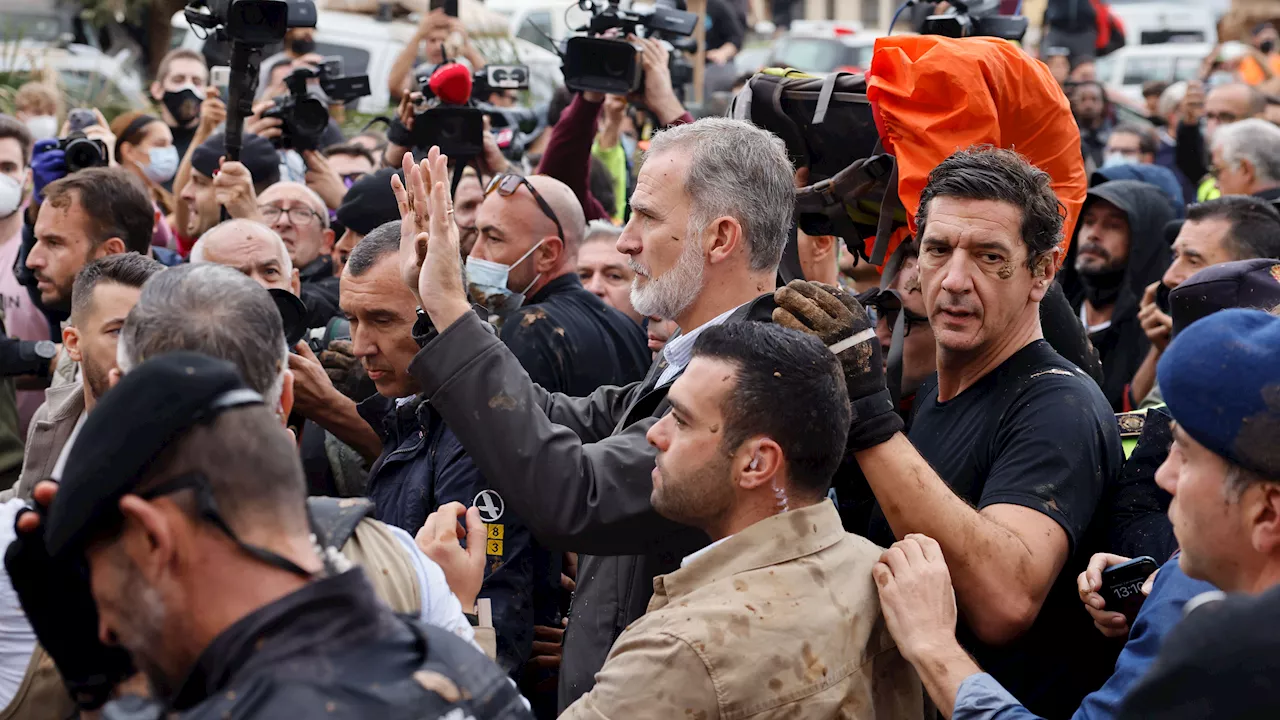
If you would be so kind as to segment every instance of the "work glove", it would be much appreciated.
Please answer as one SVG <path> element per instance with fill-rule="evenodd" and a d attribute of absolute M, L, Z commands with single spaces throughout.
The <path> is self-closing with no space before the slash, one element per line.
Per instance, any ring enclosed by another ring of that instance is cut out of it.
<path fill-rule="evenodd" d="M 352 342 L 348 340 L 332 340 L 326 348 L 318 353 L 317 357 L 333 385 L 343 394 L 354 401 L 359 402 L 378 392 L 358 359 L 355 355 Z"/>
<path fill-rule="evenodd" d="M 34 200 L 37 204 L 43 201 L 43 190 L 49 184 L 66 176 L 67 170 L 65 159 L 65 152 L 57 147 L 59 140 L 54 138 L 47 138 L 39 141 L 35 144 L 31 163 L 34 191 Z"/>
<path fill-rule="evenodd" d="M 18 518 L 35 511 L 42 516 L 42 524 L 31 533 L 18 530 L 5 555 L 5 564 L 14 590 L 39 642 L 54 662 L 73 700 L 84 710 L 96 710 L 107 701 L 115 687 L 135 673 L 130 657 L 123 648 L 106 646 L 98 638 L 99 615 L 90 588 L 87 569 L 81 557 L 51 558 L 44 543 L 44 518 L 46 507 L 19 511 Z"/>
<path fill-rule="evenodd" d="M 778 325 L 814 335 L 836 354 L 842 366 L 852 411 L 850 427 L 846 447 L 847 452 L 857 452 L 885 442 L 905 427 L 896 410 L 886 383 L 881 348 L 866 310 L 855 298 L 841 289 L 829 285 L 800 280 L 794 280 L 775 291 L 775 301 L 778 306 L 773 312 L 773 321 Z"/>

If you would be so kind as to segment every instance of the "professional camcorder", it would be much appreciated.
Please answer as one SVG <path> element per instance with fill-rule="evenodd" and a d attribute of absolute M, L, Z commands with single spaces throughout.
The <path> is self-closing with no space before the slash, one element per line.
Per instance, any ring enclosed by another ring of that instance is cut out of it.
<path fill-rule="evenodd" d="M 528 88 L 528 67 L 521 65 L 488 65 L 484 70 L 471 73 L 462 64 L 447 62 L 438 65 L 423 64 L 412 72 L 421 96 L 407 145 L 416 150 L 424 151 L 434 145 L 451 158 L 475 158 L 483 154 L 484 117 L 488 117 L 491 130 L 503 140 L 498 143 L 509 158 L 520 157 L 538 122 L 536 114 L 530 109 L 517 107 L 498 107 L 484 101 L 494 91 Z"/>
<path fill-rule="evenodd" d="M 1029 25 L 1026 16 L 1007 16 L 999 14 L 1000 0 L 956 0 L 949 3 L 949 7 L 944 13 L 926 16 L 919 30 L 920 34 L 938 35 L 955 38 L 978 36 L 994 37 L 1020 43 Z"/>
<path fill-rule="evenodd" d="M 673 86 L 679 96 L 684 85 L 692 80 L 692 68 L 679 51 L 693 51 L 695 42 L 689 37 L 694 31 L 698 16 L 674 6 L 674 0 L 658 0 L 652 8 L 624 10 L 613 0 L 603 4 L 593 0 L 579 0 L 578 7 L 592 14 L 587 27 L 578 29 L 588 34 L 567 39 L 561 51 L 565 84 L 570 90 L 624 95 L 643 88 L 643 70 L 635 47 L 628 40 L 602 36 L 611 30 L 618 30 L 621 34 L 661 39 L 672 46 L 670 65 Z"/>
<path fill-rule="evenodd" d="M 262 118 L 275 117 L 282 121 L 282 133 L 277 142 L 280 147 L 301 150 L 313 150 L 319 148 L 322 135 L 329 125 L 329 105 L 349 102 L 371 93 L 368 75 L 343 77 L 341 67 L 341 58 L 329 58 L 316 70 L 297 68 L 284 80 L 290 93 L 274 98 L 275 106 L 263 112 Z"/>

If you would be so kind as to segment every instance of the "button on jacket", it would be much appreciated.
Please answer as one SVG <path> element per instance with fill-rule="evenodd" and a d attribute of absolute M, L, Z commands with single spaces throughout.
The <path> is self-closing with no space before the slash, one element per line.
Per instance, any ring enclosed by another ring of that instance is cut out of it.
<path fill-rule="evenodd" d="M 902 658 L 882 621 L 878 594 L 870 572 L 882 550 L 866 539 L 845 532 L 835 507 L 827 501 L 767 518 L 686 560 L 684 567 L 656 578 L 648 612 L 628 627 L 617 640 L 591 691 L 567 709 L 561 719 L 658 718 L 922 718 L 924 705 L 921 684 L 913 668 Z"/>

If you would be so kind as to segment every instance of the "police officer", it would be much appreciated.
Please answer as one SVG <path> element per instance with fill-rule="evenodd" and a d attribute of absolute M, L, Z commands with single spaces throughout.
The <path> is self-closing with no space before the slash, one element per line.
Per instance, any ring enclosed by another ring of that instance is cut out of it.
<path fill-rule="evenodd" d="M 6 566 L 32 626 L 82 708 L 96 709 L 136 667 L 150 682 L 153 697 L 184 717 L 391 717 L 411 710 L 413 717 L 529 718 L 521 698 L 500 670 L 470 645 L 448 633 L 397 616 L 379 602 L 361 569 L 343 570 L 334 551 L 316 552 L 306 514 L 304 477 L 293 444 L 258 394 L 246 387 L 230 363 L 183 351 L 156 357 L 127 374 L 87 417 L 69 455 L 60 487 L 46 481 L 36 487 L 37 509 L 19 514 L 16 539 L 6 555 Z M 106 706 L 106 718 L 117 711 L 115 702 Z"/>

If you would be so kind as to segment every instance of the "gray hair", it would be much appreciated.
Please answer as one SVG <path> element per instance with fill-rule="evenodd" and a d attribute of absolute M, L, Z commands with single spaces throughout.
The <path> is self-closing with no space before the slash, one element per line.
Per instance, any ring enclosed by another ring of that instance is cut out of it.
<path fill-rule="evenodd" d="M 242 229 L 246 232 L 257 232 L 270 237 L 281 255 L 282 263 L 281 272 L 287 277 L 291 276 L 293 269 L 292 260 L 289 255 L 287 246 L 279 235 L 270 227 L 257 221 L 245 219 L 230 219 L 221 222 L 201 235 L 190 251 L 189 263 L 196 264 L 210 262 L 206 256 L 208 241 L 212 236 L 221 232 L 238 229 Z"/>
<path fill-rule="evenodd" d="M 345 272 L 357 278 L 367 272 L 384 257 L 399 253 L 402 226 L 402 222 L 398 220 L 385 223 L 373 229 L 355 245 L 348 257 Z"/>
<path fill-rule="evenodd" d="M 587 229 L 583 240 L 583 244 L 588 242 L 608 240 L 616 241 L 617 238 L 621 236 L 623 229 L 608 222 L 603 220 L 594 220 L 587 224 Z"/>
<path fill-rule="evenodd" d="M 695 122 L 663 130 L 652 137 L 647 156 L 652 157 L 666 152 L 679 151 L 689 156 L 689 169 L 683 186 L 690 199 L 690 234 L 700 232 L 717 217 L 730 216 L 740 223 L 749 251 L 751 269 L 759 271 L 775 269 L 780 261 L 793 219 L 795 204 L 794 172 L 783 141 L 774 135 L 745 121 L 722 118 L 704 118 Z"/>
<path fill-rule="evenodd" d="M 1266 120 L 1255 118 L 1243 120 L 1223 126 L 1217 129 L 1213 137 L 1213 148 L 1221 150 L 1222 161 L 1228 164 L 1246 160 L 1252 164 L 1260 180 L 1273 183 L 1280 182 L 1280 129 Z"/>
<path fill-rule="evenodd" d="M 1161 118 L 1166 118 L 1171 114 L 1176 111 L 1183 101 L 1187 90 L 1188 85 L 1186 81 L 1178 81 L 1168 86 L 1162 93 L 1157 103 L 1157 112 Z"/>
<path fill-rule="evenodd" d="M 138 301 L 121 327 L 116 362 L 123 373 L 150 358 L 170 351 L 185 350 L 199 352 L 234 363 L 249 387 L 263 395 L 268 407 L 275 408 L 280 401 L 288 354 L 281 317 L 270 294 L 250 278 L 231 268 L 214 264 L 176 266 L 157 274 L 145 283 Z"/>
<path fill-rule="evenodd" d="M 1245 468 L 1235 463 L 1228 461 L 1223 483 L 1224 496 L 1231 502 L 1238 501 L 1249 488 L 1255 485 L 1263 483 L 1271 483 L 1280 484 L 1280 479 L 1267 477 L 1261 474 Z"/>

